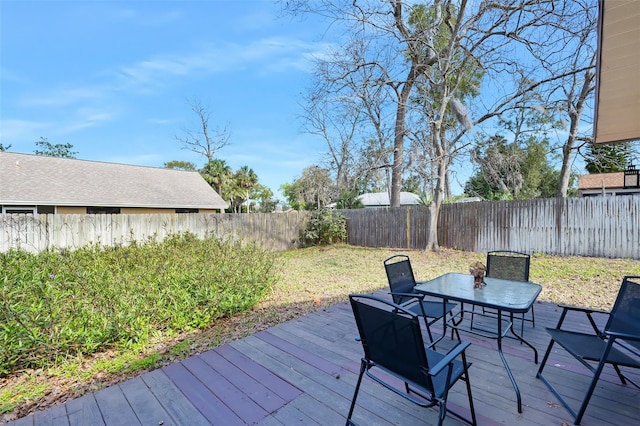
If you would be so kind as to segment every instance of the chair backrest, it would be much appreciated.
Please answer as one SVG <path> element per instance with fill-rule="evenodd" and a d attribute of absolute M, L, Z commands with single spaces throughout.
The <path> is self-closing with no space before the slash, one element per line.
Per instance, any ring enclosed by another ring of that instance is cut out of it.
<path fill-rule="evenodd" d="M 624 340 L 640 350 L 640 276 L 625 276 L 613 307 L 610 314 L 605 330 L 630 336 Z"/>
<path fill-rule="evenodd" d="M 366 360 L 407 381 L 432 391 L 433 385 L 430 377 L 427 373 L 429 369 L 425 348 L 417 316 L 401 307 L 387 300 L 374 296 L 353 294 L 349 296 L 358 329 Z"/>
<path fill-rule="evenodd" d="M 487 269 L 486 274 L 487 277 L 520 281 L 524 282 L 529 281 L 530 255 L 518 252 L 517 251 L 491 251 L 487 253 L 487 260 L 486 265 Z"/>
<path fill-rule="evenodd" d="M 416 282 L 409 258 L 407 255 L 399 254 L 390 257 L 384 260 L 384 265 L 390 289 L 392 293 L 413 293 Z M 401 304 L 410 298 L 393 295 L 392 296 L 395 304 Z"/>

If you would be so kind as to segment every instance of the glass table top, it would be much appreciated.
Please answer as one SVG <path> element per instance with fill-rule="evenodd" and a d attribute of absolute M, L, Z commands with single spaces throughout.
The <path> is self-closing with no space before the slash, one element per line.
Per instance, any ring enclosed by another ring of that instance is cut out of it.
<path fill-rule="evenodd" d="M 527 312 L 536 299 L 542 288 L 538 283 L 499 279 L 487 277 L 483 278 L 486 284 L 480 288 L 474 288 L 473 276 L 469 274 L 448 273 L 436 278 L 416 285 L 415 291 L 431 296 L 464 302 L 486 307 L 499 309 L 515 313 Z"/>

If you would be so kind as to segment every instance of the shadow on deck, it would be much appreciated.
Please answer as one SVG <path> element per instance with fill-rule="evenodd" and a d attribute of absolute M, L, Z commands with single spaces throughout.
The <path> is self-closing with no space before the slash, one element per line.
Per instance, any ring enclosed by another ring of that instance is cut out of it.
<path fill-rule="evenodd" d="M 325 310 L 296 319 L 177 363 L 15 421 L 10 425 L 247 425 L 344 425 L 357 377 L 362 348 L 354 339 L 357 333 L 350 306 L 343 302 Z M 496 350 L 496 342 L 462 332 L 461 338 L 473 342 L 466 354 L 473 364 L 469 372 L 479 425 L 551 425 L 572 424 L 572 418 L 535 375 L 537 370 L 532 350 L 513 339 L 505 339 L 503 345 L 505 354 L 522 393 L 523 413 L 518 413 L 515 394 Z M 353 419 L 364 425 L 422 425 L 437 423 L 437 410 L 419 408 L 365 378 Z M 621 385 L 611 368 L 606 367 L 583 420 L 582 425 L 634 424 L 640 414 L 640 393 L 635 387 Z M 556 350 L 545 369 L 546 376 L 555 379 L 564 395 L 575 396 L 575 405 L 588 382 L 587 371 L 561 350 Z M 524 337 L 538 349 L 541 358 L 550 339 L 543 327 L 554 327 L 561 312 L 555 304 L 536 303 L 536 328 L 526 323 Z M 457 384 L 450 395 L 448 408 L 467 414 L 464 384 Z M 581 317 L 570 318 L 576 328 L 586 327 Z M 449 425 L 463 424 L 450 415 L 444 422 Z M 454 343 L 448 339 L 437 347 L 443 349 Z M 581 371 L 584 375 L 568 374 Z"/>

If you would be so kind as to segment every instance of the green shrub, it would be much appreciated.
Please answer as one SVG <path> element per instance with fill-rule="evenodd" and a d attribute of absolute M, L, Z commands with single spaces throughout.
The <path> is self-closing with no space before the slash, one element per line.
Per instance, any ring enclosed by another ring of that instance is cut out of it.
<path fill-rule="evenodd" d="M 171 335 L 209 326 L 213 321 L 253 307 L 275 283 L 277 272 L 273 255 L 254 245 L 244 245 L 211 238 L 200 240 L 190 234 L 174 235 L 162 242 L 104 248 L 89 246 L 73 252 L 53 250 L 37 254 L 14 250 L 0 255 L 0 376 L 21 368 L 40 367 L 76 354 L 87 354 L 113 347 L 123 347 L 146 344 L 150 337 L 159 333 Z"/>
<path fill-rule="evenodd" d="M 347 236 L 346 223 L 346 217 L 341 213 L 334 210 L 326 209 L 314 211 L 309 218 L 304 227 L 302 232 L 301 241 L 304 247 L 319 245 L 327 245 L 346 241 Z"/>

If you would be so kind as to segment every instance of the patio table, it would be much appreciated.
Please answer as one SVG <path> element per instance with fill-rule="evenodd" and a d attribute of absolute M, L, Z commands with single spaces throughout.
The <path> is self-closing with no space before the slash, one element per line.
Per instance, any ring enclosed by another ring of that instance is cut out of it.
<path fill-rule="evenodd" d="M 474 280 L 472 275 L 456 273 L 447 273 L 436 278 L 416 285 L 415 291 L 430 296 L 442 299 L 444 312 L 446 304 L 449 300 L 461 302 L 462 307 L 466 303 L 497 310 L 497 316 L 491 316 L 476 312 L 470 312 L 463 309 L 450 318 L 446 320 L 443 312 L 443 334 L 436 342 L 442 339 L 446 335 L 447 327 L 472 333 L 497 340 L 498 352 L 516 394 L 518 412 L 522 413 L 522 405 L 520 392 L 502 349 L 502 339 L 510 332 L 519 340 L 533 350 L 535 363 L 538 364 L 538 356 L 536 348 L 515 332 L 513 328 L 513 314 L 527 312 L 535 301 L 542 288 L 539 284 L 486 277 L 484 279 L 486 285 L 480 288 L 474 288 Z M 480 316 L 493 318 L 497 319 L 497 326 L 495 331 L 482 330 L 470 327 L 462 327 L 462 320 L 465 312 Z M 503 311 L 508 314 L 508 320 L 503 320 Z"/>

